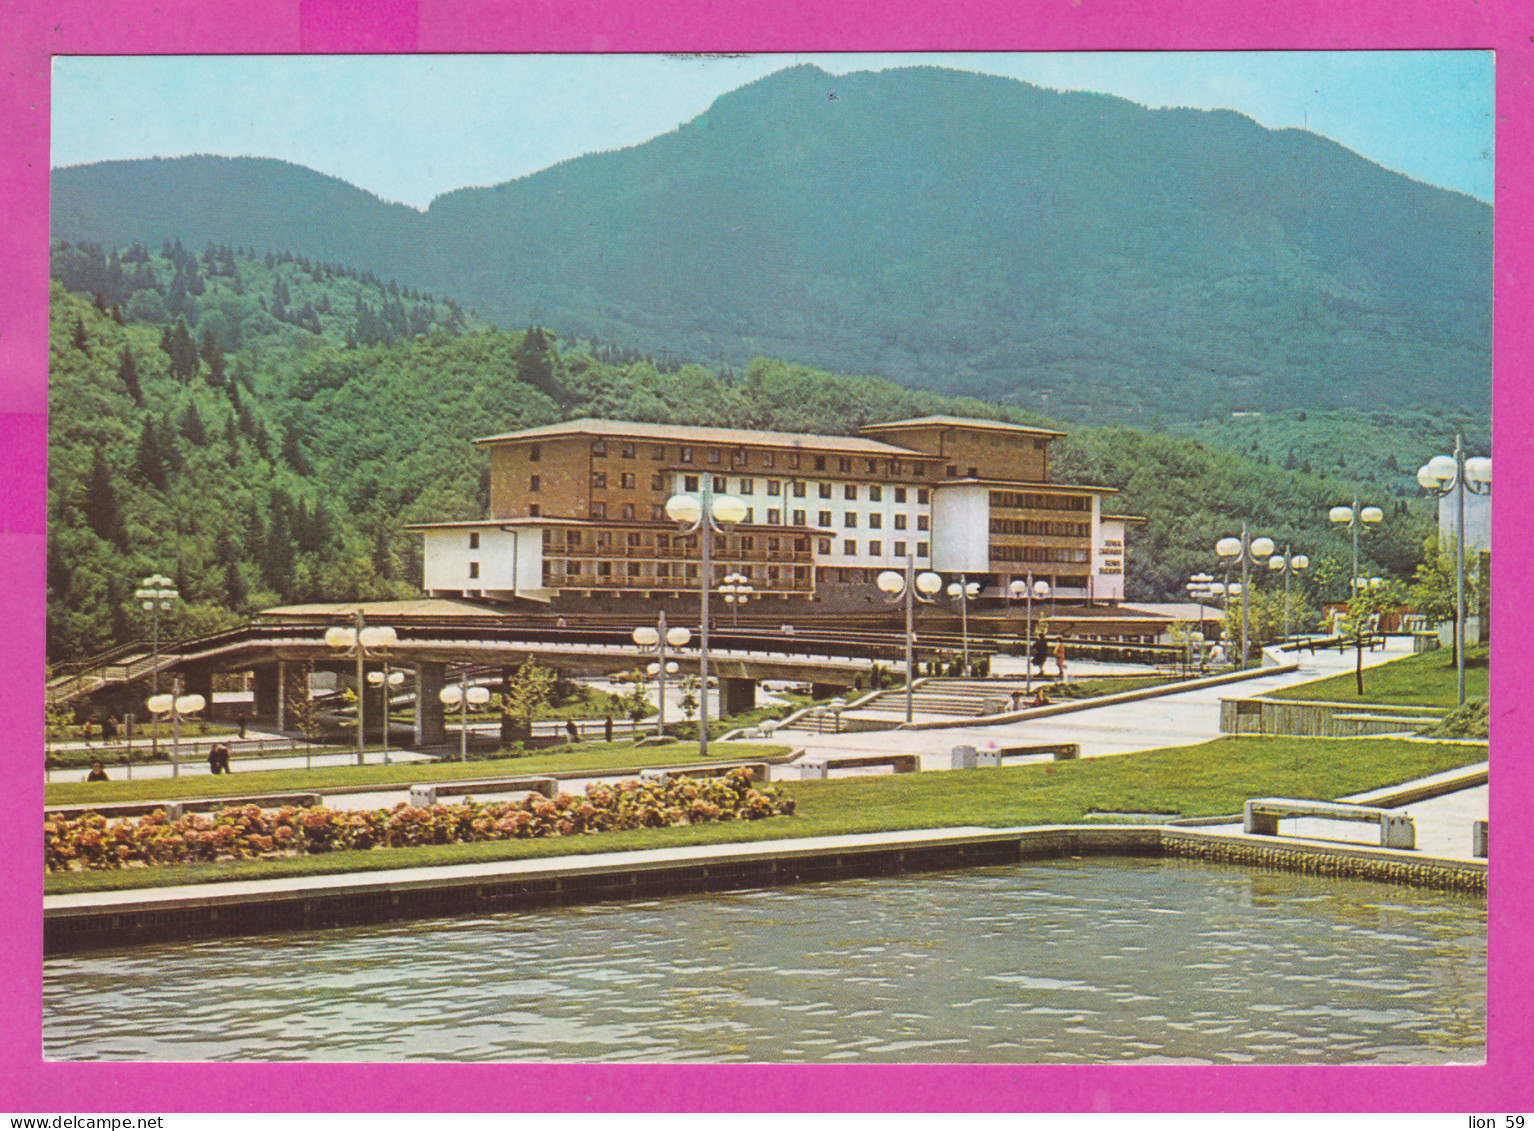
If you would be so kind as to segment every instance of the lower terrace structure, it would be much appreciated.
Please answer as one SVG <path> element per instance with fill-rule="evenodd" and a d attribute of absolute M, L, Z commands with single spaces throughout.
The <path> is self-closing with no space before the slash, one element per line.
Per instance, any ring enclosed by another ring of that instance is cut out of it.
<path fill-rule="evenodd" d="M 708 476 L 714 493 L 737 495 L 748 507 L 745 520 L 714 544 L 714 581 L 736 572 L 750 580 L 760 615 L 869 612 L 883 600 L 874 582 L 881 570 L 914 565 L 983 583 L 983 596 L 1004 597 L 1011 581 L 1031 576 L 1050 582 L 1056 600 L 1114 603 L 1123 599 L 1126 525 L 1143 520 L 1103 510 L 1113 487 L 1050 481 L 1050 445 L 1062 432 L 986 420 L 935 416 L 865 426 L 853 437 L 579 419 L 476 440 L 491 455 L 490 514 L 485 520 L 415 526 L 424 536 L 424 587 L 431 595 L 532 603 L 551 609 L 632 611 L 698 588 L 698 537 L 681 535 L 665 513 L 665 501 L 675 494 L 699 494 Z"/>

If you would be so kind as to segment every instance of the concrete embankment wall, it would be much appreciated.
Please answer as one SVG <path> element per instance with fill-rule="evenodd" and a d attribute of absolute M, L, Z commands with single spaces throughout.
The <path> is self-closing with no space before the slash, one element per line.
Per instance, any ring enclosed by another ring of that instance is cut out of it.
<path fill-rule="evenodd" d="M 44 915 L 44 952 L 60 953 L 166 941 L 339 927 L 409 919 L 484 914 L 605 901 L 736 890 L 1078 856 L 1170 856 L 1251 867 L 1276 868 L 1484 893 L 1486 863 L 1430 858 L 1408 852 L 1142 825 L 977 829 L 973 828 L 752 843 L 657 852 L 622 853 L 237 884 L 48 898 Z"/>

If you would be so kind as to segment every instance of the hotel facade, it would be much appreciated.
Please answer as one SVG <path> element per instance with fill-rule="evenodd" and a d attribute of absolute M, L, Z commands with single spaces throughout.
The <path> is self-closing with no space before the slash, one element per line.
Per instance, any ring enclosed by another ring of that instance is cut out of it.
<path fill-rule="evenodd" d="M 699 543 L 667 517 L 664 504 L 675 494 L 700 495 L 707 482 L 715 494 L 737 495 L 748 507 L 744 521 L 713 541 L 713 580 L 742 574 L 753 588 L 752 615 L 874 612 L 884 599 L 874 583 L 880 571 L 915 566 L 982 584 L 982 597 L 1003 597 L 1014 579 L 1049 581 L 1057 601 L 1115 603 L 1123 599 L 1126 524 L 1141 520 L 1105 511 L 1116 491 L 1112 487 L 1052 482 L 1050 448 L 1061 432 L 978 419 L 936 416 L 866 425 L 853 437 L 579 419 L 475 440 L 490 456 L 490 514 L 485 520 L 413 526 L 424 538 L 424 589 L 433 596 L 455 596 L 573 611 L 634 611 L 699 589 Z"/>

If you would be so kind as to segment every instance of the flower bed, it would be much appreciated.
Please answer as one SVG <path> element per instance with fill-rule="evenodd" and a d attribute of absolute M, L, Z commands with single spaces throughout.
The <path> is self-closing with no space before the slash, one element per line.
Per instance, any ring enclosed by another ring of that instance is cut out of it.
<path fill-rule="evenodd" d="M 794 812 L 794 800 L 772 786 L 754 787 L 748 770 L 736 769 L 721 777 L 703 780 L 685 778 L 588 786 L 584 795 L 559 794 L 552 800 L 536 795 L 518 802 L 461 803 L 420 808 L 403 802 L 390 810 L 359 811 L 288 807 L 266 811 L 255 805 L 229 806 L 212 815 L 190 814 L 172 822 L 162 811 L 112 824 L 93 812 L 72 820 L 54 816 L 45 820 L 45 855 L 48 871 L 118 868 L 324 852 L 585 834 L 630 829 L 758 819 Z"/>

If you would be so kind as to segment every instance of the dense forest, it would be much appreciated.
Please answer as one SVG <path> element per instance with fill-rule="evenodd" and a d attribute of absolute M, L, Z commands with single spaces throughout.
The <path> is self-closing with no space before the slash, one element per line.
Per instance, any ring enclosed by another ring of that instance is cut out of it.
<path fill-rule="evenodd" d="M 768 355 L 838 372 L 874 374 L 946 394 L 961 393 L 1071 421 L 1170 425 L 1246 411 L 1490 408 L 1491 207 L 1466 196 L 1410 180 L 1305 130 L 1269 130 L 1232 111 L 1152 110 L 1115 97 L 1049 91 L 1009 79 L 923 67 L 835 76 L 801 65 L 721 96 L 705 114 L 639 146 L 580 157 L 504 185 L 448 192 L 422 213 L 297 166 L 253 158 L 194 157 L 61 168 L 53 174 L 52 230 L 63 240 L 157 247 L 166 239 L 286 248 L 311 259 L 348 263 L 456 299 L 502 327 L 548 326 L 567 344 L 599 338 L 654 356 L 696 360 L 716 370 Z M 1287 463 L 1288 450 L 1256 451 Z"/>
<path fill-rule="evenodd" d="M 154 251 L 56 244 L 51 339 L 48 622 L 50 659 L 82 657 L 146 631 L 131 591 L 150 572 L 170 574 L 183 596 L 168 633 L 210 632 L 277 603 L 418 595 L 421 542 L 402 528 L 411 523 L 481 517 L 487 504 L 487 465 L 471 438 L 581 416 L 838 433 L 872 421 L 941 412 L 1060 426 L 1046 417 L 982 401 L 911 390 L 884 379 L 833 374 L 773 359 L 714 369 L 649 355 L 612 341 L 561 341 L 539 326 L 515 333 L 488 328 L 451 303 L 370 275 L 293 256 L 211 245 L 195 255 L 173 241 Z M 1346 466 L 1282 467 L 1270 455 L 1213 450 L 1187 438 L 1117 427 L 1069 427 L 1057 459 L 1058 477 L 1120 486 L 1122 510 L 1149 518 L 1132 536 L 1128 590 L 1139 599 L 1178 598 L 1190 573 L 1215 567 L 1213 542 L 1242 524 L 1310 554 L 1316 567 L 1304 584 L 1338 596 L 1349 546 L 1326 522 L 1326 507 L 1350 499 L 1360 482 L 1389 515 L 1364 543 L 1366 569 L 1409 578 L 1431 525 L 1431 505 L 1402 495 L 1418 463 L 1443 446 L 1441 435 L 1420 454 L 1360 451 Z M 1288 420 L 1279 440 L 1315 453 L 1339 419 Z"/>

